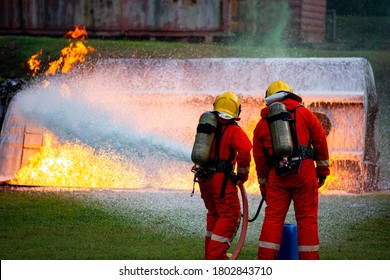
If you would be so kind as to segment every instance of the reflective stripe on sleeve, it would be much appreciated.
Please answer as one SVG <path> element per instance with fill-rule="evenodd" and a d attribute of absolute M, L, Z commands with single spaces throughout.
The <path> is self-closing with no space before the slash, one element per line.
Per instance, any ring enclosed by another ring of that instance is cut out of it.
<path fill-rule="evenodd" d="M 210 231 L 206 231 L 205 237 L 206 236 L 207 237 L 211 237 L 212 236 L 212 232 Z"/>
<path fill-rule="evenodd" d="M 237 168 L 237 172 L 240 173 L 248 173 L 250 171 L 250 167 L 239 167 L 241 168 Z"/>
<path fill-rule="evenodd" d="M 279 250 L 280 248 L 280 244 L 272 243 L 271 242 L 259 241 L 259 247 L 261 247 L 275 250 Z"/>
<path fill-rule="evenodd" d="M 317 166 L 329 166 L 329 160 L 319 160 L 321 161 L 316 161 Z"/>

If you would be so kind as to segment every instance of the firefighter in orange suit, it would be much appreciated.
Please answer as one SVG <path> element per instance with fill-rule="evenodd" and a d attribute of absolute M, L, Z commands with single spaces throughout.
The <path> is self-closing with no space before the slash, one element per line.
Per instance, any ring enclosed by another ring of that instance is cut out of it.
<path fill-rule="evenodd" d="M 302 100 L 298 95 L 294 94 L 292 89 L 288 83 L 279 80 L 270 84 L 266 92 L 265 102 L 267 106 L 261 110 L 261 118 L 254 131 L 253 142 L 253 153 L 261 194 L 266 200 L 266 205 L 264 221 L 259 239 L 258 250 L 258 259 L 276 259 L 280 248 L 284 221 L 292 199 L 298 230 L 298 254 L 300 259 L 319 259 L 318 214 L 318 188 L 324 184 L 326 177 L 330 174 L 328 149 L 325 132 L 316 116 L 308 109 L 301 105 Z M 294 163 L 288 167 L 287 173 L 283 173 L 288 163 L 282 162 L 275 156 L 271 137 L 270 122 L 268 114 L 270 106 L 275 102 L 283 103 L 290 114 L 292 126 L 295 136 L 294 151 L 289 160 Z M 290 171 L 296 168 L 295 172 Z"/>
<path fill-rule="evenodd" d="M 239 224 L 240 216 L 240 204 L 236 184 L 238 180 L 244 183 L 248 179 L 251 157 L 250 153 L 253 145 L 241 127 L 236 123 L 239 119 L 241 108 L 239 98 L 232 92 L 226 92 L 216 97 L 213 107 L 214 112 L 218 117 L 218 123 L 211 149 L 209 160 L 206 167 L 204 167 L 199 183 L 201 196 L 207 209 L 206 224 L 205 247 L 205 259 L 210 259 L 219 260 L 228 259 L 227 251 L 230 247 L 230 243 Z M 237 165 L 237 176 L 234 172 L 235 165 Z"/>

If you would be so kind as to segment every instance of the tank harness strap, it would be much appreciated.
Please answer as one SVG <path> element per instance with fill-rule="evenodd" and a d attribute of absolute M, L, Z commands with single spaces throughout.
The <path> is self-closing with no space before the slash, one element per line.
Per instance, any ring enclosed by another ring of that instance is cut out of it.
<path fill-rule="evenodd" d="M 216 128 L 210 124 L 208 123 L 204 124 L 198 124 L 197 129 L 197 133 L 203 133 L 210 134 L 215 132 L 216 130 Z"/>
<path fill-rule="evenodd" d="M 290 118 L 289 123 L 292 135 L 293 145 L 293 153 L 294 155 L 294 151 L 298 151 L 298 153 L 299 153 L 301 149 L 298 140 L 298 135 L 296 129 L 296 109 L 298 108 L 295 108 L 289 112 L 290 116 Z M 292 117 L 293 115 L 294 117 L 294 118 Z"/>
<path fill-rule="evenodd" d="M 281 112 L 280 114 L 274 115 L 270 117 L 267 117 L 267 120 L 268 124 L 272 124 L 271 123 L 278 120 L 291 121 L 291 113 L 287 112 Z"/>
<path fill-rule="evenodd" d="M 296 112 L 297 108 L 302 107 L 304 105 L 300 105 L 294 109 L 290 111 L 294 118 L 291 118 L 290 126 L 292 133 L 293 137 L 292 137 L 294 142 L 293 155 L 301 157 L 302 160 L 310 158 L 314 158 L 314 152 L 311 146 L 310 145 L 310 139 L 308 145 L 309 146 L 301 146 L 298 141 L 298 134 L 296 130 Z"/>
<path fill-rule="evenodd" d="M 309 146 L 300 146 L 301 154 L 297 156 L 292 155 L 289 159 L 289 160 L 293 160 L 292 161 L 300 159 L 301 160 L 309 159 L 313 159 L 314 157 L 314 153 L 313 149 Z M 267 162 L 269 167 L 279 167 L 280 165 L 280 159 L 277 158 L 273 156 L 268 156 L 267 158 Z"/>

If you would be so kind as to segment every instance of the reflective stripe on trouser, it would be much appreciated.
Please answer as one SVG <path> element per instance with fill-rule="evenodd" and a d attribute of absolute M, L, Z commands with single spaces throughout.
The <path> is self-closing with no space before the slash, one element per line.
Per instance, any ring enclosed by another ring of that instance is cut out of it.
<path fill-rule="evenodd" d="M 261 247 L 274 250 L 279 250 L 280 248 L 280 244 L 273 243 L 269 242 L 259 241 L 259 247 Z"/>
<path fill-rule="evenodd" d="M 225 195 L 223 199 L 219 199 L 222 183 L 223 173 L 216 173 L 212 178 L 212 179 L 205 183 L 200 183 L 201 194 L 208 212 L 206 219 L 205 253 L 205 259 L 227 259 L 226 252 L 230 247 L 230 241 L 236 229 L 240 214 L 240 205 L 236 186 L 229 179 L 227 183 Z"/>
<path fill-rule="evenodd" d="M 303 260 L 312 260 L 319 259 L 319 245 L 300 245 L 299 247 L 298 245 L 298 250 L 299 258 Z"/>
<path fill-rule="evenodd" d="M 298 252 L 300 256 L 300 259 L 316 259 L 318 254 L 319 249 L 319 245 L 315 245 L 309 246 L 301 245 L 303 246 L 298 246 Z M 277 244 L 269 242 L 259 241 L 259 247 L 262 247 L 262 250 L 271 250 L 268 252 L 274 256 L 274 255 L 279 253 L 280 248 L 280 244 Z"/>
<path fill-rule="evenodd" d="M 267 185 L 267 206 L 265 210 L 265 216 L 259 240 L 258 255 L 258 259 L 276 259 L 280 248 L 284 221 L 291 202 L 291 197 L 294 201 L 294 210 L 297 223 L 298 233 L 298 253 L 300 259 L 318 259 L 318 250 L 319 246 L 318 231 L 318 190 L 314 180 L 310 185 L 298 188 L 288 188 L 278 187 L 271 185 Z"/>

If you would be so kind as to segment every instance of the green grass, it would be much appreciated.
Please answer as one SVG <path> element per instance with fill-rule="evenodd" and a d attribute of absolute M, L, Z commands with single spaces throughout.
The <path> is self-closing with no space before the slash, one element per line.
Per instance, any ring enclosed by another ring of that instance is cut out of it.
<path fill-rule="evenodd" d="M 177 42 L 162 42 L 142 41 L 89 39 L 86 44 L 96 49 L 88 56 L 87 63 L 96 59 L 103 58 L 185 58 L 216 57 L 230 56 L 232 55 L 229 49 L 221 45 L 190 44 Z M 29 57 L 42 50 L 41 58 L 43 61 L 42 65 L 47 65 L 47 62 L 58 58 L 62 48 L 66 47 L 69 43 L 65 38 L 37 37 L 23 36 L 0 36 L 0 55 L 2 62 L 0 65 L 0 81 L 10 78 L 22 77 L 27 78 L 29 71 L 26 63 Z"/>
<path fill-rule="evenodd" d="M 117 216 L 107 214 L 95 205 L 89 205 L 74 199 L 68 195 L 52 193 L 18 193 L 0 192 L 0 259 L 26 259 L 62 260 L 71 259 L 112 259 L 116 260 L 125 259 L 138 259 L 142 260 L 155 259 L 190 259 L 202 257 L 202 237 L 194 238 L 176 238 L 142 223 L 136 213 L 129 213 L 130 219 L 124 220 Z M 191 248 L 191 254 L 188 253 Z"/>
<path fill-rule="evenodd" d="M 196 260 L 203 259 L 203 228 L 194 231 L 184 226 L 186 219 L 177 221 L 177 216 L 189 210 L 177 208 L 180 213 L 156 214 L 153 209 L 139 209 L 139 205 L 131 203 L 140 197 L 131 198 L 119 196 L 124 203 L 120 202 L 107 208 L 101 201 L 89 198 L 89 194 L 33 192 L 9 192 L 0 192 L 0 259 L 51 259 L 55 260 L 74 259 L 85 260 L 89 259 L 118 260 L 124 259 L 139 260 Z M 390 193 L 379 194 L 339 196 L 321 196 L 319 221 L 321 242 L 320 253 L 321 259 L 340 260 L 356 259 L 361 260 L 390 260 L 389 244 L 390 223 L 389 219 L 390 207 Z M 243 260 L 254 260 L 257 254 L 257 240 L 262 220 L 261 216 L 253 224 L 249 224 L 247 240 L 239 257 Z M 193 218 L 203 222 L 204 216 L 195 214 Z M 171 194 L 165 193 L 159 196 L 163 201 Z"/>
<path fill-rule="evenodd" d="M 269 47 L 264 47 L 256 45 L 235 43 L 227 44 L 202 44 L 204 43 L 193 44 L 182 42 L 139 41 L 100 39 L 88 39 L 87 44 L 95 48 L 95 52 L 92 52 L 88 57 L 87 62 L 95 59 L 104 58 L 190 58 L 225 57 L 365 57 L 372 63 L 375 70 L 381 71 L 383 64 L 389 65 L 390 55 L 388 51 L 384 50 L 358 50 L 349 48 L 339 49 L 337 44 L 300 45 L 294 46 L 285 45 Z M 29 57 L 42 49 L 44 62 L 55 59 L 59 56 L 61 49 L 68 45 L 67 39 L 63 38 L 37 37 L 21 36 L 0 36 L 0 56 L 3 62 L 0 66 L 0 79 L 4 79 L 14 77 L 25 77 L 28 72 L 26 62 Z"/>
<path fill-rule="evenodd" d="M 320 196 L 319 219 L 319 225 L 321 244 L 320 255 L 322 259 L 361 260 L 386 260 L 390 259 L 390 250 L 389 252 L 390 241 L 389 237 L 390 231 L 390 193 L 385 193 L 381 194 L 370 194 L 347 196 Z"/>
<path fill-rule="evenodd" d="M 380 217 L 378 218 L 366 219 L 358 223 L 347 226 L 344 231 L 339 245 L 336 249 L 333 244 L 325 244 L 322 249 L 324 251 L 323 258 L 332 259 L 347 259 L 354 260 L 352 259 L 379 260 L 386 260 L 390 259 L 390 254 L 387 249 L 388 249 L 390 245 L 389 241 L 390 225 L 390 221 L 384 217 Z"/>
<path fill-rule="evenodd" d="M 0 65 L 0 82 L 8 78 L 14 78 L 21 77 L 26 78 L 26 75 L 29 73 L 27 63 L 28 58 L 40 51 L 42 48 L 42 57 L 45 58 L 50 57 L 53 59 L 59 56 L 61 49 L 69 44 L 65 38 L 36 37 L 22 36 L 0 36 L 0 55 L 2 62 Z"/>

